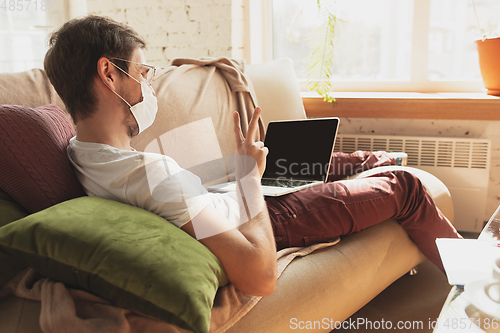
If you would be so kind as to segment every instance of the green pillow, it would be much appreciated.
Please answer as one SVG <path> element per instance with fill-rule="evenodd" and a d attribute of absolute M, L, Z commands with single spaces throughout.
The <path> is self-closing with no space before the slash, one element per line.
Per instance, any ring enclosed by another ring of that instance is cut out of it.
<path fill-rule="evenodd" d="M 7 194 L 0 190 L 0 227 L 16 220 L 23 218 L 29 214 L 21 205 L 16 202 Z"/>
<path fill-rule="evenodd" d="M 28 215 L 28 213 L 24 208 L 5 193 L 0 190 L 0 227 L 7 224 L 24 217 Z M 0 251 L 0 287 L 2 286 L 13 277 L 21 270 L 25 267 L 20 261 L 8 254 Z"/>
<path fill-rule="evenodd" d="M 0 228 L 0 248 L 22 261 L 28 266 L 53 279 L 64 283 L 68 286 L 85 290 L 110 301 L 117 306 L 131 309 L 195 332 L 209 332 L 211 310 L 218 287 L 227 283 L 227 278 L 220 262 L 206 247 L 186 233 L 157 215 L 139 208 L 94 196 L 77 198 L 63 202 Z"/>

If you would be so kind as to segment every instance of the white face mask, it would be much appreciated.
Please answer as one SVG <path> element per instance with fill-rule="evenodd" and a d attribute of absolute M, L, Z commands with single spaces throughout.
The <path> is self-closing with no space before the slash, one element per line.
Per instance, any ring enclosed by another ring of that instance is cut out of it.
<path fill-rule="evenodd" d="M 103 81 L 106 85 L 112 91 L 126 103 L 129 107 L 132 114 L 136 120 L 139 128 L 139 133 L 143 132 L 147 128 L 152 125 L 155 119 L 157 112 L 158 108 L 157 103 L 157 99 L 153 93 L 152 88 L 145 82 L 141 82 L 136 79 L 127 73 L 119 67 L 115 65 L 114 66 L 123 72 L 141 85 L 142 101 L 132 106 L 121 96 L 117 92 L 113 90 Z"/>
<path fill-rule="evenodd" d="M 140 82 L 141 86 L 142 96 L 142 101 L 138 103 L 133 106 L 127 103 L 130 107 L 130 109 L 139 126 L 139 133 L 143 132 L 144 130 L 152 125 L 155 119 L 158 109 L 157 102 L 157 98 L 153 95 L 152 88 L 148 84 L 144 82 Z"/>

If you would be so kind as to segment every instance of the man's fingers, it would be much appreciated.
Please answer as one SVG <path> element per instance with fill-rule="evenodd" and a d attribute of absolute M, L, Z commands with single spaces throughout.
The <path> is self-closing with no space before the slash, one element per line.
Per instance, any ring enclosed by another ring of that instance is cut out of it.
<path fill-rule="evenodd" d="M 255 139 L 255 135 L 258 127 L 258 121 L 260 116 L 261 110 L 261 108 L 260 107 L 256 107 L 253 114 L 249 124 L 248 130 L 247 137 L 248 138 L 253 141 Z"/>
<path fill-rule="evenodd" d="M 264 147 L 264 143 L 262 141 L 258 141 L 254 143 L 253 144 L 253 145 L 260 149 L 262 149 Z"/>
<path fill-rule="evenodd" d="M 233 128 L 234 128 L 235 137 L 237 145 L 240 145 L 245 139 L 245 138 L 242 133 L 241 128 L 240 120 L 239 115 L 237 111 L 236 110 L 233 114 L 233 118 L 234 124 Z"/>

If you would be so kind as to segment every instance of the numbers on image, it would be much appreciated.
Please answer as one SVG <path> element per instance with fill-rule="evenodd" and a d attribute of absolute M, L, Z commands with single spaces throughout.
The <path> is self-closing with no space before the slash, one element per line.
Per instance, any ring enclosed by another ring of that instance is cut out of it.
<path fill-rule="evenodd" d="M 55 4 L 55 0 L 1 0 L 0 6 L 0 10 L 13 12 L 16 11 L 55 11 L 56 7 Z"/>
<path fill-rule="evenodd" d="M 478 319 L 480 318 L 447 318 L 441 325 L 449 330 L 466 329 L 470 329 L 476 326 L 486 330 L 491 329 L 499 329 L 500 325 L 497 318 L 490 319 L 488 318 Z"/>

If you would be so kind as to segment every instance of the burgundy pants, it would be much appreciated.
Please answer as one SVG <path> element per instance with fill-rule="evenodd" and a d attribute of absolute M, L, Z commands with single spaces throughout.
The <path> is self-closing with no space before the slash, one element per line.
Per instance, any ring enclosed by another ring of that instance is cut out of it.
<path fill-rule="evenodd" d="M 426 257 L 444 271 L 435 241 L 436 238 L 462 238 L 436 206 L 418 178 L 410 173 L 401 170 L 376 174 L 365 178 L 340 182 L 335 180 L 377 166 L 394 164 L 394 160 L 383 152 L 356 152 L 352 154 L 336 153 L 331 160 L 328 183 L 279 197 L 266 197 L 266 200 L 278 250 L 288 247 L 301 246 L 308 246 L 315 243 L 323 242 L 354 233 L 389 219 L 395 219 L 406 231 L 412 240 Z"/>

